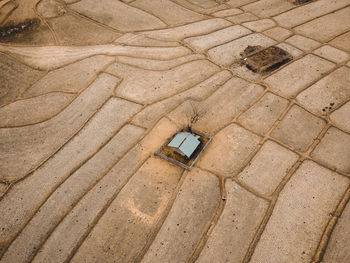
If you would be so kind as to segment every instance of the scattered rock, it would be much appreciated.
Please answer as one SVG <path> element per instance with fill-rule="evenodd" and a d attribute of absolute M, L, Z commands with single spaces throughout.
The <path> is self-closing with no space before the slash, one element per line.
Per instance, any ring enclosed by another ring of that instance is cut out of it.
<path fill-rule="evenodd" d="M 39 26 L 40 24 L 40 20 L 38 19 L 27 19 L 22 22 L 17 24 L 12 23 L 8 23 L 7 25 L 0 27 L 0 41 L 3 42 L 10 42 L 13 38 L 18 37 L 20 37 L 29 32 L 32 31 L 36 30 Z"/>

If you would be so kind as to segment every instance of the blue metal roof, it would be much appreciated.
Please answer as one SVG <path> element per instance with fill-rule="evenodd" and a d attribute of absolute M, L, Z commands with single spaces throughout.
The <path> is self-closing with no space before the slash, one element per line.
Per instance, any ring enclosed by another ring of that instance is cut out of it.
<path fill-rule="evenodd" d="M 168 146 L 173 147 L 178 149 L 185 155 L 186 155 L 189 159 L 193 153 L 196 149 L 200 143 L 200 141 L 190 133 L 186 132 L 181 132 L 179 133 L 178 133 L 168 145 Z"/>
<path fill-rule="evenodd" d="M 191 135 L 187 137 L 186 141 L 183 142 L 179 149 L 179 150 L 185 154 L 189 159 L 190 157 L 196 149 L 197 147 L 200 143 L 200 141 L 192 135 Z"/>
<path fill-rule="evenodd" d="M 179 148 L 183 141 L 191 134 L 187 132 L 181 132 L 177 134 L 176 135 L 173 139 L 168 145 L 168 146 L 176 148 Z"/>

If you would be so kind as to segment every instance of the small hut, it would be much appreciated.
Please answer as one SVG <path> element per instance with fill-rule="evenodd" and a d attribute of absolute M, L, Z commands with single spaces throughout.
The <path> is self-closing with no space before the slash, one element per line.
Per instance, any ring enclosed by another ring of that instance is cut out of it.
<path fill-rule="evenodd" d="M 200 136 L 195 136 L 192 134 L 188 132 L 180 132 L 175 135 L 175 136 L 168 145 L 168 146 L 173 148 L 175 152 L 179 154 L 188 158 L 190 158 L 199 145 L 200 144 L 199 137 Z"/>

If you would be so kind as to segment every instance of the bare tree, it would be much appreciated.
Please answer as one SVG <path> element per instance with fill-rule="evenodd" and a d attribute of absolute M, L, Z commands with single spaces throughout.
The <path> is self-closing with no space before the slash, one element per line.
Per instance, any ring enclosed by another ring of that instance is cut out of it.
<path fill-rule="evenodd" d="M 203 106 L 202 108 L 202 105 L 193 101 L 190 101 L 190 108 L 187 114 L 188 123 L 188 127 L 191 132 L 192 132 L 192 128 L 193 124 L 195 124 L 206 111 L 205 110 Z"/>

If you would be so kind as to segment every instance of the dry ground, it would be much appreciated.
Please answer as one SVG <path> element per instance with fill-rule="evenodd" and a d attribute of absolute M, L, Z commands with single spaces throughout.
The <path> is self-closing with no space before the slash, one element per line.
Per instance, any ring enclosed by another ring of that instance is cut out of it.
<path fill-rule="evenodd" d="M 99 0 L 0 0 L 0 263 L 41 262 L 139 262 L 162 263 L 203 262 L 299 263 L 307 262 L 350 263 L 350 257 L 350 92 L 350 0 L 318 0 L 314 1 L 272 0 Z M 214 138 L 190 172 L 154 156 L 154 152 L 177 131 L 189 125 Z M 242 55 L 248 46 L 267 48 L 274 45 L 286 51 L 294 58 L 277 69 L 267 72 L 253 72 L 244 65 Z"/>

